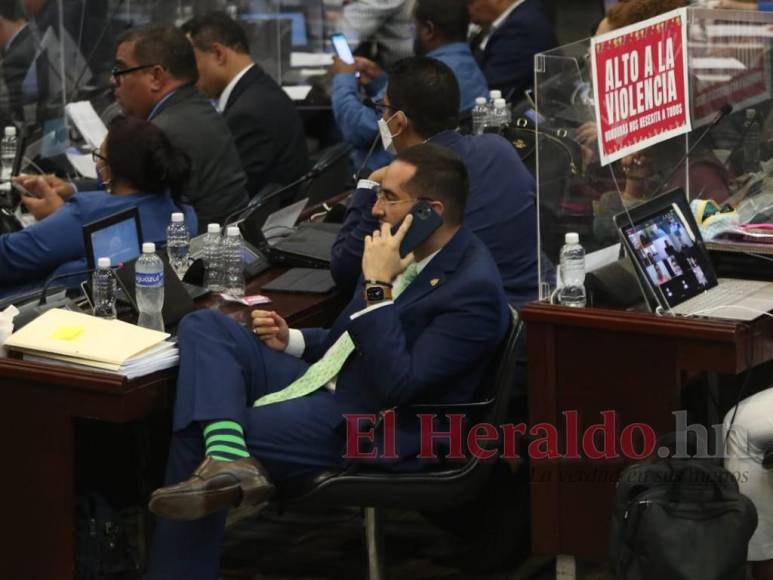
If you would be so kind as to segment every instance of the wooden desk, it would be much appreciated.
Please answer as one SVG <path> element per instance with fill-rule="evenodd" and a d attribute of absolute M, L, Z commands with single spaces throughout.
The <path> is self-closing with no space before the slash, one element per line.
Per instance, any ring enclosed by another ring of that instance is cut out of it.
<path fill-rule="evenodd" d="M 176 371 L 165 371 L 130 381 L 110 375 L 12 359 L 0 359 L 0 386 L 5 411 L 0 422 L 0 432 L 4 441 L 4 466 L 1 471 L 5 531 L 0 553 L 0 578 L 11 580 L 63 580 L 74 577 L 75 536 L 74 467 L 76 450 L 74 444 L 74 419 L 85 418 L 117 423 L 134 421 L 171 408 Z M 333 320 L 346 301 L 337 294 L 314 295 L 272 294 L 273 304 L 265 306 L 275 309 L 294 326 L 325 325 Z M 219 299 L 208 298 L 202 306 L 220 308 L 231 316 L 242 319 L 250 309 L 234 304 L 220 304 Z M 282 273 L 284 269 L 271 269 L 251 282 L 247 290 L 253 294 L 265 283 Z"/>
<path fill-rule="evenodd" d="M 580 434 L 589 425 L 601 423 L 601 410 L 617 411 L 617 436 L 625 425 L 640 422 L 650 425 L 658 435 L 676 430 L 672 411 L 681 409 L 680 396 L 686 374 L 691 371 L 712 371 L 725 374 L 738 374 L 749 368 L 773 359 L 773 321 L 764 317 L 749 325 L 694 319 L 681 319 L 594 308 L 575 309 L 541 303 L 526 305 L 521 314 L 527 324 L 529 400 L 529 427 L 543 421 L 559 427 L 559 450 L 562 454 L 565 429 L 563 411 L 578 410 Z M 573 556 L 598 561 L 606 561 L 612 500 L 617 474 L 632 461 L 623 459 L 593 460 L 584 457 L 578 460 L 531 460 L 531 482 L 532 547 L 536 553 Z"/>

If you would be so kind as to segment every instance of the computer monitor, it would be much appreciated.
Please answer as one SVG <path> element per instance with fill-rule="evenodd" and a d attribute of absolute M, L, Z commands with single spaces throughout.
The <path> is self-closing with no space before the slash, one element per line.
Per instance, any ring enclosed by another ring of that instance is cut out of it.
<path fill-rule="evenodd" d="M 89 268 L 95 268 L 99 257 L 109 257 L 112 264 L 125 263 L 138 258 L 141 253 L 142 241 L 142 235 L 138 209 L 136 207 L 125 210 L 83 226 L 83 231 L 87 262 Z"/>

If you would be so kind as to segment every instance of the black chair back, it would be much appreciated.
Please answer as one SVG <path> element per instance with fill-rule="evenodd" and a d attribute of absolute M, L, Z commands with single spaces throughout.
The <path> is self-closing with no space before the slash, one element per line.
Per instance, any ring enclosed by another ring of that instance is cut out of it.
<path fill-rule="evenodd" d="M 280 490 L 283 501 L 302 502 L 313 501 L 316 505 L 381 507 L 441 511 L 474 498 L 491 475 L 496 458 L 486 461 L 466 452 L 466 459 L 459 463 L 439 463 L 435 469 L 417 472 L 386 471 L 383 467 L 356 465 L 346 471 L 321 473 L 309 479 L 289 482 Z M 511 308 L 512 323 L 507 336 L 490 365 L 489 380 L 482 382 L 479 392 L 483 398 L 474 403 L 454 405 L 411 405 L 410 412 L 443 413 L 466 413 L 471 419 L 464 428 L 469 429 L 473 424 L 483 421 L 499 426 L 505 421 L 511 392 L 515 384 L 517 361 L 516 350 L 523 327 L 516 310 Z M 481 441 L 480 447 L 485 450 L 499 450 L 499 441 Z"/>

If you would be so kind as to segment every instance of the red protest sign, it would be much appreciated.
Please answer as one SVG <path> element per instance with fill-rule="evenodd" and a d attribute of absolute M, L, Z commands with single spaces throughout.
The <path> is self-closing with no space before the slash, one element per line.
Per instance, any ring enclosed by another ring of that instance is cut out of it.
<path fill-rule="evenodd" d="M 654 144 L 690 131 L 689 95 L 687 74 L 686 9 L 680 9 L 591 39 L 592 78 L 594 87 L 597 132 L 601 164 L 605 165 Z"/>

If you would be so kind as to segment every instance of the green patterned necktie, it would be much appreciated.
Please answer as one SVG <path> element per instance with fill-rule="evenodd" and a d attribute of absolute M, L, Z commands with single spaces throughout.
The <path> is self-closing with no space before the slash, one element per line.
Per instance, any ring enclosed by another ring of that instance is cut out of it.
<path fill-rule="evenodd" d="M 317 390 L 335 378 L 340 372 L 345 362 L 354 349 L 354 344 L 348 332 L 343 333 L 320 359 L 309 367 L 304 374 L 282 390 L 262 396 L 254 402 L 253 406 L 262 406 L 304 396 Z M 416 264 L 412 263 L 405 271 L 403 277 L 395 288 L 394 293 L 395 300 L 416 277 L 418 273 Z"/>

